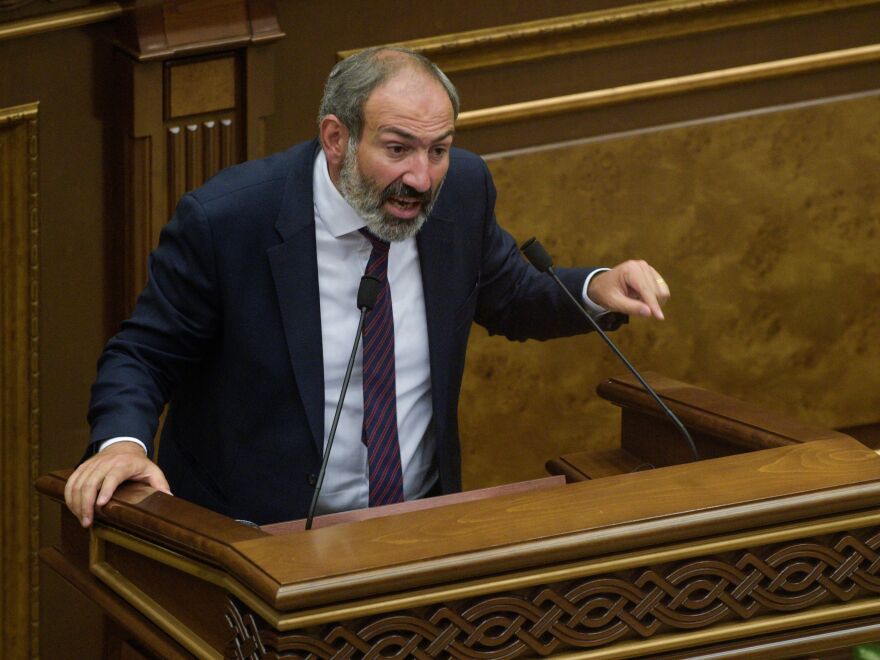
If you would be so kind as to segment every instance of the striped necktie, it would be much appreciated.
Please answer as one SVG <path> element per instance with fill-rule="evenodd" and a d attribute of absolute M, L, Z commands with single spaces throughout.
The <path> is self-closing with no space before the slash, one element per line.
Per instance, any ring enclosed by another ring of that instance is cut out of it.
<path fill-rule="evenodd" d="M 365 273 L 381 280 L 382 286 L 376 304 L 366 316 L 363 331 L 363 379 L 364 415 L 362 439 L 368 450 L 369 484 L 369 507 L 377 506 L 403 501 L 403 483 L 397 422 L 395 377 L 394 330 L 391 294 L 387 274 L 389 243 L 377 238 L 364 229 L 360 232 L 372 243 L 372 250 Z"/>

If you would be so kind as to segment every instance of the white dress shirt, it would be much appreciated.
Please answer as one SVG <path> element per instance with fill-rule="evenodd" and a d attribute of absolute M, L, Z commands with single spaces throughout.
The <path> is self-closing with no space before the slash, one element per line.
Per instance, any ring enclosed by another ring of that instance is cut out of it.
<path fill-rule="evenodd" d="M 359 231 L 365 223 L 343 198 L 330 179 L 324 154 L 320 152 L 314 164 L 313 188 L 323 351 L 325 442 L 329 434 L 360 315 L 356 305 L 357 290 L 371 253 L 371 244 Z M 388 259 L 388 277 L 392 298 L 395 344 L 395 369 L 398 429 L 405 499 L 421 497 L 435 482 L 437 475 L 433 462 L 434 442 L 431 425 L 432 411 L 427 325 L 419 259 L 415 238 L 391 244 Z M 319 513 L 367 507 L 369 490 L 366 447 L 361 440 L 363 414 L 362 351 L 359 347 L 318 504 Z"/>

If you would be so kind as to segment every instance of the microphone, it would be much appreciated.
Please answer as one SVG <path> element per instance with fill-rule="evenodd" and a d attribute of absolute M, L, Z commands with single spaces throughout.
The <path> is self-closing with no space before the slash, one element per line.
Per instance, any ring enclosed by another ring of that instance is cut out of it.
<path fill-rule="evenodd" d="M 363 329 L 366 313 L 372 309 L 376 302 L 382 287 L 382 283 L 378 278 L 365 274 L 361 279 L 357 295 L 357 307 L 361 310 L 359 322 L 352 350 L 343 381 L 341 390 L 330 432 L 326 444 L 319 474 L 312 500 L 309 508 L 305 526 L 306 531 L 311 529 L 320 491 L 323 483 L 344 400 L 348 387 Z"/>
<path fill-rule="evenodd" d="M 660 398 L 655 391 L 644 379 L 599 326 L 598 324 L 566 287 L 554 271 L 552 258 L 536 238 L 532 237 L 525 242 L 520 248 L 527 259 L 540 272 L 549 274 L 552 278 L 597 332 L 656 402 L 685 438 L 695 461 L 699 461 L 700 457 L 693 440 L 684 425 Z"/>

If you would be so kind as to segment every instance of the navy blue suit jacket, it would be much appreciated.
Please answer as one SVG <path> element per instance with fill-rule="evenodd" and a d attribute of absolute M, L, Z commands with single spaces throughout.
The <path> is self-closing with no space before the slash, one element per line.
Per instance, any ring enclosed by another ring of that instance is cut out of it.
<path fill-rule="evenodd" d="M 151 450 L 162 406 L 170 401 L 157 458 L 175 494 L 225 514 L 264 523 L 304 517 L 313 492 L 314 475 L 319 471 L 324 433 L 323 368 L 311 173 L 319 145 L 314 140 L 273 156 L 227 169 L 182 199 L 149 261 L 149 279 L 133 314 L 101 354 L 89 415 L 93 435 L 89 453 L 109 437 L 134 436 Z M 444 493 L 460 490 L 460 459 L 457 408 L 471 321 L 513 339 L 542 338 L 586 332 L 586 322 L 573 313 L 550 279 L 524 263 L 511 236 L 499 228 L 494 217 L 495 190 L 484 162 L 473 154 L 453 148 L 447 178 L 430 217 L 417 238 L 426 306 L 437 464 Z M 579 293 L 588 269 L 560 270 L 570 289 Z M 620 317 L 605 319 L 607 326 L 619 325 Z"/>

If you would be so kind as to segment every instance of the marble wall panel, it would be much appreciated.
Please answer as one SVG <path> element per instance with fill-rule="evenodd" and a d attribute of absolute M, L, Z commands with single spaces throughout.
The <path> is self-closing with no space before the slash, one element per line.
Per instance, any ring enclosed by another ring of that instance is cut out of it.
<path fill-rule="evenodd" d="M 635 319 L 614 337 L 636 365 L 832 427 L 880 422 L 880 95 L 873 94 L 789 107 L 488 157 L 498 190 L 498 218 L 521 241 L 536 233 L 560 264 L 614 264 L 628 257 L 645 258 L 662 272 L 673 289 L 665 323 Z M 596 382 L 625 370 L 596 335 L 518 346 L 474 328 L 461 411 L 466 485 L 472 487 L 536 476 L 547 458 L 593 446 L 612 446 L 618 437 L 619 412 L 594 394 Z"/>

